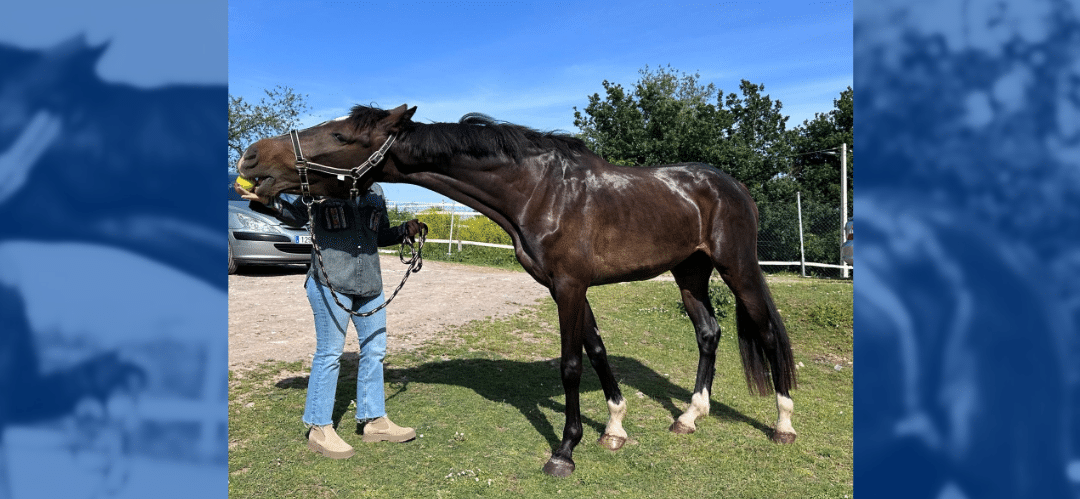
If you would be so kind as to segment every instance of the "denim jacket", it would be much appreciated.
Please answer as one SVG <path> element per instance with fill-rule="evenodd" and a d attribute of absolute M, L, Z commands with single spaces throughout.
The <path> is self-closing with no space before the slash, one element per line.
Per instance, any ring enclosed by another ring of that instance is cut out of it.
<path fill-rule="evenodd" d="M 367 193 L 351 200 L 339 200 L 325 199 L 316 200 L 312 208 L 316 219 L 312 223 L 315 239 L 321 251 L 331 286 L 336 292 L 368 298 L 379 295 L 383 288 L 377 247 L 401 243 L 407 233 L 405 224 L 390 228 L 382 188 L 374 183 Z M 252 210 L 269 214 L 290 226 L 301 227 L 308 222 L 308 210 L 298 196 L 283 194 L 271 200 L 270 206 L 251 201 Z M 317 282 L 326 284 L 313 248 L 311 266 L 308 275 L 314 277 Z"/>

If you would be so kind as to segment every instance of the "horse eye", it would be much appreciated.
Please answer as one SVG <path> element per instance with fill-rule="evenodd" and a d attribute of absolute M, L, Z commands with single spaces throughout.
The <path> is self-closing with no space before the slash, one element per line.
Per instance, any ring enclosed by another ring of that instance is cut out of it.
<path fill-rule="evenodd" d="M 348 142 L 348 140 L 346 137 L 339 133 L 333 133 L 332 135 L 339 143 L 344 144 Z"/>

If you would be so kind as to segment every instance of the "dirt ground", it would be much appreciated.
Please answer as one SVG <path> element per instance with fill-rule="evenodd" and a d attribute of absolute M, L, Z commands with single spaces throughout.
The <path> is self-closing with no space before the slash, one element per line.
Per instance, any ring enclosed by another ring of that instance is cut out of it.
<path fill-rule="evenodd" d="M 434 261 L 425 261 L 422 270 L 412 276 L 387 310 L 388 352 L 405 351 L 415 348 L 450 326 L 488 317 L 505 317 L 542 299 L 550 299 L 547 290 L 525 273 Z M 315 349 L 315 338 L 313 317 L 303 286 L 307 274 L 302 266 L 285 267 L 248 267 L 229 277 L 229 370 L 246 369 L 266 360 L 309 361 Z M 401 280 L 406 268 L 396 257 L 383 255 L 381 262 L 385 289 L 388 296 Z M 356 332 L 350 327 L 345 351 L 358 351 Z"/>

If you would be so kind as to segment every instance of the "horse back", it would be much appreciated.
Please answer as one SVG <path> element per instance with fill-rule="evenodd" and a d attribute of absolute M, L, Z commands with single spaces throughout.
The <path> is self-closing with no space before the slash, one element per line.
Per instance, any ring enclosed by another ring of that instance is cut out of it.
<path fill-rule="evenodd" d="M 567 265 L 578 274 L 588 274 L 589 281 L 594 284 L 651 278 L 660 274 L 699 251 L 711 254 L 716 250 L 721 231 L 741 230 L 751 232 L 756 243 L 757 211 L 745 187 L 730 176 L 707 164 L 689 163 L 651 167 L 628 167 L 596 162 L 576 168 L 564 168 L 552 177 L 548 187 L 529 203 L 536 207 L 537 220 L 544 222 L 538 231 L 544 252 L 558 256 L 548 260 Z M 556 214 L 544 218 L 541 213 Z"/>

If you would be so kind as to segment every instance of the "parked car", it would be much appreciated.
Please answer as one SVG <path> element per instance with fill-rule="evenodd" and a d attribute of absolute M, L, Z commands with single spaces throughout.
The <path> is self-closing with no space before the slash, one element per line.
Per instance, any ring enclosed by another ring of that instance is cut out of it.
<path fill-rule="evenodd" d="M 842 251 L 841 255 L 844 263 L 850 266 L 853 266 L 853 218 L 850 218 L 845 225 L 844 230 L 845 241 L 842 247 Z"/>
<path fill-rule="evenodd" d="M 273 217 L 255 212 L 249 208 L 249 201 L 241 199 L 233 187 L 237 175 L 233 174 L 229 176 L 228 227 L 228 240 L 229 274 L 234 274 L 239 266 L 248 265 L 310 264 L 312 246 L 308 228 L 295 228 L 284 225 Z"/>

